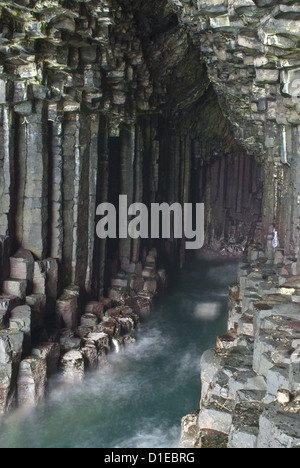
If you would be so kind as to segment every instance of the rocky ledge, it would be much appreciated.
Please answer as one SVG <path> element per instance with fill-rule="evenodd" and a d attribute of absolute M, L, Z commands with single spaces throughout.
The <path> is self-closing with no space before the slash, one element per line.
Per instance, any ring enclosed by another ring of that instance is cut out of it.
<path fill-rule="evenodd" d="M 72 285 L 64 289 L 64 293 L 57 298 L 57 288 L 58 264 L 53 258 L 37 262 L 29 251 L 22 250 L 9 259 L 10 278 L 3 285 L 3 292 L 0 298 L 0 416 L 15 407 L 33 407 L 45 399 L 50 378 L 56 374 L 63 384 L 83 381 L 86 372 L 95 370 L 100 367 L 110 365 L 106 355 L 112 351 L 122 352 L 124 347 L 132 345 L 135 341 L 140 322 L 150 314 L 154 298 L 158 291 L 165 288 L 167 280 L 165 271 L 156 269 L 157 252 L 153 248 L 145 258 L 145 264 L 133 264 L 126 273 L 121 271 L 112 281 L 108 296 L 100 301 L 84 302 L 81 297 L 79 287 Z"/>
<path fill-rule="evenodd" d="M 292 275 L 297 265 L 291 263 L 283 266 L 279 254 L 274 263 L 261 256 L 260 252 L 253 250 L 249 253 L 249 261 L 241 263 L 238 275 L 238 283 L 230 288 L 230 309 L 227 334 L 217 338 L 217 347 L 204 353 L 201 360 L 202 383 L 201 410 L 182 418 L 182 434 L 180 446 L 187 448 L 298 448 L 300 444 L 300 277 Z"/>

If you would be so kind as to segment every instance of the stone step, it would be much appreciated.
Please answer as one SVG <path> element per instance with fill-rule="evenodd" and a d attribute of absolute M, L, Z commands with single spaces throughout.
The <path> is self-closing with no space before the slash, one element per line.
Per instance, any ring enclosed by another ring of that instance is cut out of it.
<path fill-rule="evenodd" d="M 26 296 L 27 288 L 27 281 L 25 280 L 10 279 L 3 282 L 3 293 L 8 295 L 15 296 L 24 301 Z"/>
<path fill-rule="evenodd" d="M 116 279 L 112 279 L 111 284 L 112 287 L 116 287 L 125 288 L 128 286 L 128 279 L 126 278 L 114 278 Z"/>
<path fill-rule="evenodd" d="M 78 323 L 78 298 L 73 295 L 62 295 L 56 302 L 56 312 L 58 319 L 62 321 L 62 326 L 69 329 L 73 330 L 77 327 Z"/>
<path fill-rule="evenodd" d="M 224 433 L 229 434 L 232 422 L 235 403 L 233 400 L 229 400 L 228 398 L 224 398 L 213 395 L 210 399 L 207 405 L 201 409 L 199 416 L 198 423 L 198 427 L 201 431 L 209 429 Z"/>
<path fill-rule="evenodd" d="M 103 317 L 104 313 L 104 306 L 103 302 L 91 301 L 92 302 L 88 302 L 85 307 L 85 313 L 90 313 L 95 314 L 98 318 L 100 321 Z"/>
<path fill-rule="evenodd" d="M 80 287 L 76 285 L 72 284 L 65 288 L 64 289 L 63 294 L 65 295 L 69 295 L 77 297 L 81 296 L 80 295 Z"/>
<path fill-rule="evenodd" d="M 34 269 L 34 265 L 33 256 L 31 260 L 23 258 L 17 258 L 11 257 L 10 260 L 10 278 L 13 279 L 24 280 L 32 282 L 33 280 Z"/>
<path fill-rule="evenodd" d="M 259 432 L 259 420 L 263 407 L 263 403 L 244 401 L 236 405 L 233 417 L 232 424 L 229 435 L 228 448 L 256 448 Z"/>
<path fill-rule="evenodd" d="M 31 308 L 27 305 L 21 305 L 12 310 L 9 321 L 9 329 L 13 331 L 20 331 L 24 333 L 23 350 L 25 354 L 29 353 L 31 349 L 31 342 L 32 320 L 32 313 Z"/>
<path fill-rule="evenodd" d="M 9 312 L 19 305 L 20 305 L 20 298 L 19 298 L 15 296 L 7 296 L 4 295 L 0 296 L 0 309 L 2 310 L 6 310 Z"/>
<path fill-rule="evenodd" d="M 85 313 L 81 318 L 81 326 L 92 327 L 92 328 L 97 326 L 99 322 L 99 320 L 98 316 L 94 313 Z"/>
<path fill-rule="evenodd" d="M 21 361 L 18 375 L 17 388 L 18 404 L 20 408 L 30 408 L 36 406 L 44 400 L 45 396 L 47 380 L 47 367 L 46 360 L 38 356 L 30 356 Z"/>
<path fill-rule="evenodd" d="M 7 310 L 5 309 L 0 309 L 0 330 L 2 330 L 7 328 L 9 315 Z"/>
<path fill-rule="evenodd" d="M 228 434 L 214 430 L 208 429 L 203 429 L 200 434 L 200 437 L 199 448 L 208 449 L 227 449 L 228 445 Z"/>

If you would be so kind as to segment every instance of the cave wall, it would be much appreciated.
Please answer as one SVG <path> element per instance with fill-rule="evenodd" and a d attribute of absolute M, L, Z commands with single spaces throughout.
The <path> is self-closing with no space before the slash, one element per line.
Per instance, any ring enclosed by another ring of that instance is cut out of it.
<path fill-rule="evenodd" d="M 268 250 L 268 255 L 272 257 L 271 245 L 274 228 L 278 233 L 278 246 L 286 259 L 293 260 L 297 259 L 299 250 L 299 129 L 300 120 L 299 95 L 299 82 L 300 74 L 298 49 L 299 43 L 299 3 L 295 1 L 250 0 L 174 1 L 172 3 L 180 18 L 180 23 L 189 33 L 207 66 L 209 77 L 219 98 L 219 102 L 222 110 L 229 120 L 236 139 L 246 150 L 248 154 L 254 154 L 264 165 L 264 195 L 262 213 L 262 245 L 264 250 Z"/>
<path fill-rule="evenodd" d="M 127 194 L 129 202 L 206 202 L 206 244 L 231 253 L 235 247 L 240 254 L 252 243 L 272 258 L 275 253 L 272 243 L 275 229 L 279 239 L 277 247 L 285 258 L 295 262 L 299 248 L 299 108 L 294 83 L 298 76 L 297 39 L 298 3 L 245 0 L 183 1 L 135 2 L 131 0 L 84 1 L 70 0 L 20 0 L 15 2 L 2 2 L 0 8 L 0 167 L 1 179 L 0 228 L 4 251 L 9 241 L 11 254 L 22 248 L 30 250 L 37 259 L 56 258 L 60 263 L 59 275 L 61 288 L 71 283 L 77 284 L 90 296 L 101 297 L 110 280 L 120 268 L 126 271 L 143 259 L 144 252 L 155 246 L 166 266 L 182 265 L 185 259 L 184 242 L 173 240 L 155 243 L 136 240 L 100 241 L 95 234 L 96 206 L 103 201 L 117 202 L 118 194 Z"/>

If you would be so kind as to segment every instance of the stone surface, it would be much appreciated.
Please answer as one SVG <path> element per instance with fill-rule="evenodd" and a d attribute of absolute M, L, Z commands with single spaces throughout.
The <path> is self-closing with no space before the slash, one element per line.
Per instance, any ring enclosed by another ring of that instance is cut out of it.
<path fill-rule="evenodd" d="M 62 295 L 56 302 L 56 312 L 58 317 L 62 322 L 63 326 L 72 330 L 76 328 L 78 324 L 78 300 L 77 296 L 71 295 Z"/>
<path fill-rule="evenodd" d="M 101 332 L 121 345 L 133 341 L 138 322 L 135 317 L 118 309 L 127 306 L 143 320 L 149 316 L 155 295 L 166 283 L 166 275 L 160 264 L 162 260 L 170 271 L 184 265 L 187 255 L 183 241 L 174 238 L 150 240 L 137 238 L 99 239 L 95 232 L 96 204 L 109 201 L 115 203 L 119 193 L 126 194 L 129 203 L 178 202 L 182 205 L 191 201 L 205 203 L 205 247 L 226 255 L 249 258 L 239 272 L 239 284 L 231 292 L 228 334 L 218 338 L 218 349 L 204 354 L 202 361 L 203 387 L 201 425 L 207 424 L 199 435 L 199 445 L 272 446 L 274 436 L 279 446 L 297 446 L 297 433 L 286 428 L 298 412 L 292 400 L 284 409 L 284 416 L 275 408 L 278 390 L 285 389 L 297 396 L 300 381 L 298 352 L 299 326 L 300 284 L 290 279 L 300 274 L 299 245 L 300 142 L 299 29 L 299 7 L 297 1 L 251 0 L 202 0 L 120 1 L 105 0 L 96 6 L 94 1 L 54 2 L 20 0 L 16 2 L 2 2 L 0 9 L 0 253 L 0 318 L 1 410 L 5 411 L 14 401 L 19 362 L 31 353 L 22 339 L 28 335 L 28 325 L 17 320 L 13 310 L 27 301 L 32 309 L 32 339 L 58 345 L 63 327 L 73 332 L 64 336 L 63 370 L 82 379 L 84 358 L 92 369 L 97 366 L 98 343 L 88 335 Z M 257 403 L 265 405 L 257 432 L 257 415 L 247 418 L 247 404 L 256 413 Z M 237 401 L 243 392 L 262 392 L 259 401 Z M 110 286 L 109 299 L 103 307 L 97 305 Z M 71 347 L 83 346 L 83 353 Z"/>
<path fill-rule="evenodd" d="M 7 412 L 12 407 L 15 402 L 17 387 L 17 380 L 19 365 L 22 357 L 24 334 L 19 331 L 4 330 L 0 332 L 0 413 L 3 414 Z"/>
<path fill-rule="evenodd" d="M 21 361 L 18 376 L 17 388 L 18 396 L 18 403 L 20 407 L 33 407 L 40 403 L 44 400 L 47 380 L 47 368 L 46 361 L 43 357 L 31 356 Z"/>
<path fill-rule="evenodd" d="M 198 433 L 197 428 L 199 412 L 195 412 L 191 414 L 186 416 L 182 419 L 182 426 L 181 437 L 179 445 L 179 448 L 189 449 L 190 448 L 194 449 L 195 443 Z"/>
<path fill-rule="evenodd" d="M 82 353 L 79 351 L 72 350 L 63 355 L 60 365 L 61 369 L 62 375 L 63 380 L 70 383 L 81 382 L 84 377 L 84 359 Z"/>
<path fill-rule="evenodd" d="M 32 319 L 32 313 L 31 308 L 27 305 L 19 306 L 12 310 L 10 315 L 9 326 L 10 330 L 23 332 L 24 336 L 23 346 L 23 350 L 25 354 L 30 352 L 31 346 L 31 341 Z"/>
<path fill-rule="evenodd" d="M 201 363 L 202 394 L 198 424 L 198 429 L 193 442 L 201 441 L 206 430 L 224 434 L 223 443 L 230 448 L 290 448 L 299 446 L 300 440 L 298 431 L 300 419 L 299 406 L 299 349 L 298 336 L 300 331 L 299 314 L 299 304 L 294 304 L 288 291 L 292 286 L 296 287 L 299 281 L 296 277 L 281 282 L 280 266 L 276 267 L 265 258 L 256 258 L 253 263 L 241 263 L 239 274 L 240 282 L 235 286 L 230 288 L 230 305 L 234 311 L 242 298 L 248 296 L 248 300 L 239 307 L 239 318 L 253 316 L 253 336 L 243 334 L 243 324 L 241 320 L 235 323 L 235 340 L 228 346 L 223 347 L 224 337 L 218 339 L 218 348 L 206 351 L 202 356 Z M 253 285 L 254 270 L 256 279 L 256 290 L 262 292 L 258 302 L 256 295 L 249 295 L 249 286 Z M 210 442 L 217 448 L 219 444 L 217 438 L 210 438 Z M 266 289 L 266 279 L 268 284 L 272 284 L 272 288 Z M 229 317 L 229 327 L 234 315 Z"/>

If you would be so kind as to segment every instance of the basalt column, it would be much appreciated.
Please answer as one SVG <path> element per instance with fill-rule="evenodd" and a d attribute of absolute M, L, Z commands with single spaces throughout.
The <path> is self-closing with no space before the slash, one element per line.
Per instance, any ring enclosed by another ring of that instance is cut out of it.
<path fill-rule="evenodd" d="M 121 148 L 120 157 L 120 195 L 127 195 L 127 213 L 128 211 L 128 207 L 134 202 L 134 176 L 135 154 L 135 126 L 126 124 L 121 126 L 120 141 Z M 125 216 L 126 223 L 125 225 L 119 224 L 120 239 L 119 246 L 119 255 L 121 266 L 121 268 L 126 270 L 131 261 L 132 245 L 132 240 L 128 235 L 128 231 L 127 216 Z"/>
<path fill-rule="evenodd" d="M 17 240 L 18 244 L 29 250 L 39 259 L 45 258 L 47 253 L 48 219 L 48 162 L 47 139 L 47 110 L 43 101 L 36 101 L 34 110 L 32 114 L 19 118 L 17 131 L 16 129 L 17 149 L 16 153 L 17 163 L 15 169 L 18 190 L 16 219 L 17 231 Z"/>
<path fill-rule="evenodd" d="M 14 185 L 13 186 L 14 162 L 14 136 L 13 127 L 14 129 L 13 120 L 14 116 L 9 105 L 3 105 L 1 108 L 0 133 L 0 141 L 1 147 L 0 164 L 1 178 L 2 182 L 0 190 L 1 196 L 1 217 L 2 235 L 5 235 L 9 233 L 10 228 L 14 228 L 12 217 L 10 216 L 11 198 Z M 0 90 L 1 104 L 5 104 L 6 96 L 6 89 L 4 81 L 0 80 Z"/>

